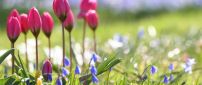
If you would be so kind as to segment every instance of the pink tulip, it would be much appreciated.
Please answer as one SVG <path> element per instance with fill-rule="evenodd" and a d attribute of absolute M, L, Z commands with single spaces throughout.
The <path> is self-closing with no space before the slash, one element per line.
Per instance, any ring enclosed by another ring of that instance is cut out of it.
<path fill-rule="evenodd" d="M 97 8 L 97 0 L 82 0 L 82 1 L 80 5 L 80 11 L 78 17 L 79 18 L 84 18 L 86 14 L 88 11 L 89 10 L 96 10 Z"/>
<path fill-rule="evenodd" d="M 96 29 L 98 25 L 98 16 L 95 10 L 89 10 L 86 15 L 86 19 L 85 17 L 87 23 L 88 23 L 89 26 L 93 31 L 96 30 Z"/>
<path fill-rule="evenodd" d="M 66 18 L 66 12 L 67 14 L 70 9 L 69 3 L 65 0 L 54 0 L 53 3 L 53 8 L 54 12 L 56 15 L 60 20 L 62 23 Z"/>
<path fill-rule="evenodd" d="M 38 35 L 39 35 L 41 26 L 42 26 L 42 23 L 40 15 L 38 11 L 35 7 L 32 7 L 29 12 L 28 19 L 28 24 L 31 31 L 36 38 Z"/>
<path fill-rule="evenodd" d="M 72 11 L 70 9 L 68 13 L 67 12 L 67 17 L 64 22 L 63 25 L 66 29 L 67 30 L 70 32 L 72 31 L 74 23 L 74 16 Z"/>
<path fill-rule="evenodd" d="M 18 13 L 17 9 L 13 9 L 10 13 L 8 17 L 7 18 L 7 24 L 8 26 L 9 19 L 12 17 L 17 17 L 18 19 L 19 20 L 20 20 L 19 15 L 19 11 Z"/>
<path fill-rule="evenodd" d="M 54 24 L 53 20 L 50 14 L 48 13 L 50 12 L 44 12 L 42 16 L 42 29 L 46 36 L 49 37 L 50 37 Z"/>
<path fill-rule="evenodd" d="M 17 17 L 10 17 L 9 21 L 8 19 L 7 30 L 7 35 L 10 41 L 13 43 L 16 41 L 21 32 L 21 26 L 19 21 Z"/>
<path fill-rule="evenodd" d="M 52 81 L 52 65 L 50 61 L 51 60 L 46 60 L 43 65 L 42 70 L 42 74 L 45 80 L 48 81 Z"/>
<path fill-rule="evenodd" d="M 27 14 L 21 14 L 20 16 L 21 30 L 25 35 L 27 33 L 29 29 L 28 24 L 28 18 Z"/>

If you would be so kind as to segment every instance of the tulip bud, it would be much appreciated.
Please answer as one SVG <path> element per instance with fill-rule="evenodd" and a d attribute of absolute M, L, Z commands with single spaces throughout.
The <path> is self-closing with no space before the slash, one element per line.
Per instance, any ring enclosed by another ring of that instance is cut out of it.
<path fill-rule="evenodd" d="M 61 22 L 64 22 L 65 18 L 66 20 L 66 15 L 70 9 L 69 3 L 65 0 L 54 0 L 53 3 L 53 8 L 54 12 L 58 18 L 59 18 Z"/>
<path fill-rule="evenodd" d="M 21 32 L 21 26 L 19 20 L 18 21 L 17 17 L 10 17 L 10 18 L 7 25 L 7 35 L 10 41 L 13 43 L 16 41 Z"/>
<path fill-rule="evenodd" d="M 71 32 L 73 28 L 74 22 L 74 16 L 72 11 L 71 10 L 67 13 L 67 17 L 63 23 L 63 24 L 67 31 Z"/>
<path fill-rule="evenodd" d="M 90 28 L 94 31 L 95 31 L 98 25 L 98 16 L 95 10 L 89 10 L 86 15 L 86 20 Z"/>
<path fill-rule="evenodd" d="M 10 13 L 7 19 L 7 25 L 8 23 L 10 18 L 13 17 L 17 17 L 18 19 L 19 20 L 20 20 L 19 16 L 19 12 L 15 9 L 13 9 Z"/>
<path fill-rule="evenodd" d="M 39 33 L 40 33 L 40 29 L 42 25 L 42 23 L 40 15 L 38 11 L 35 7 L 34 7 L 30 9 L 28 17 L 28 24 L 31 30 L 32 34 L 36 37 L 38 37 Z"/>
<path fill-rule="evenodd" d="M 96 10 L 97 8 L 97 0 L 82 0 L 81 4 L 80 5 L 80 11 L 78 17 L 79 18 L 85 18 L 86 13 L 90 10 Z"/>
<path fill-rule="evenodd" d="M 41 18 L 42 18 L 42 29 L 45 35 L 49 38 L 51 34 L 53 27 L 54 23 L 52 18 L 50 14 L 48 13 L 50 12 L 44 12 Z"/>
<path fill-rule="evenodd" d="M 45 81 L 52 81 L 52 65 L 50 61 L 48 60 L 46 60 L 43 65 L 42 72 L 43 78 L 44 76 Z"/>
<path fill-rule="evenodd" d="M 21 30 L 25 35 L 27 33 L 29 29 L 28 24 L 28 18 L 27 14 L 21 14 L 20 16 Z"/>

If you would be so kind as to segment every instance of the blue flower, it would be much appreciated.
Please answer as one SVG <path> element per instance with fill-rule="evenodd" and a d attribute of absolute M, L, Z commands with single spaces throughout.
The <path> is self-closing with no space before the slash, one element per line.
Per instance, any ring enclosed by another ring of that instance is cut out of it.
<path fill-rule="evenodd" d="M 56 85 L 63 85 L 62 82 L 61 78 L 59 76 L 56 81 Z"/>
<path fill-rule="evenodd" d="M 69 75 L 69 72 L 66 68 L 62 67 L 62 76 L 65 76 Z"/>
<path fill-rule="evenodd" d="M 153 65 L 152 65 L 150 70 L 151 74 L 155 74 L 157 71 L 157 67 Z"/>
<path fill-rule="evenodd" d="M 171 73 L 170 76 L 169 81 L 175 80 L 174 79 L 174 77 Z"/>
<path fill-rule="evenodd" d="M 75 74 L 81 74 L 81 70 L 79 66 L 77 65 L 75 70 Z"/>
<path fill-rule="evenodd" d="M 66 57 L 65 56 L 64 62 L 64 66 L 70 66 L 70 62 L 68 58 Z"/>
<path fill-rule="evenodd" d="M 183 66 L 185 72 L 190 73 L 191 75 L 192 71 L 192 66 L 196 63 L 195 60 L 196 59 L 191 59 L 189 58 Z"/>
<path fill-rule="evenodd" d="M 138 39 L 142 39 L 142 38 L 144 35 L 144 29 L 140 29 L 137 34 L 138 35 Z"/>
<path fill-rule="evenodd" d="M 164 74 L 164 78 L 163 82 L 166 84 L 170 83 L 169 82 L 169 80 L 167 76 L 165 75 Z"/>
<path fill-rule="evenodd" d="M 168 68 L 169 68 L 170 71 L 173 71 L 174 69 L 174 65 L 172 64 L 170 64 Z"/>
<path fill-rule="evenodd" d="M 91 62 L 93 60 L 95 62 L 97 62 L 98 55 L 95 53 L 93 53 L 91 58 Z"/>
<path fill-rule="evenodd" d="M 90 73 L 96 75 L 97 74 L 97 70 L 95 66 L 91 66 L 90 71 L 92 72 Z"/>
<path fill-rule="evenodd" d="M 47 74 L 47 81 L 52 81 L 52 74 Z"/>
<path fill-rule="evenodd" d="M 98 83 L 99 81 L 97 77 L 93 74 L 92 75 L 92 82 L 94 83 Z"/>

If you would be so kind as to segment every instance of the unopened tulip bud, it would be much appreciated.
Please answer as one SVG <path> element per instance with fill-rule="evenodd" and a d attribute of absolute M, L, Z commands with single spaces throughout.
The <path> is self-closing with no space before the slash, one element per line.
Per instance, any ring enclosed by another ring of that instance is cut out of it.
<path fill-rule="evenodd" d="M 48 60 L 46 60 L 43 65 L 42 72 L 43 78 L 44 76 L 45 81 L 52 81 L 52 65 L 50 61 Z"/>
<path fill-rule="evenodd" d="M 39 35 L 42 24 L 41 18 L 39 13 L 37 9 L 34 7 L 30 9 L 28 17 L 28 24 L 32 33 L 35 37 L 39 37 L 37 36 Z"/>
<path fill-rule="evenodd" d="M 94 31 L 95 31 L 98 25 L 98 16 L 95 10 L 89 10 L 86 15 L 86 18 L 85 18 L 90 28 Z"/>
<path fill-rule="evenodd" d="M 17 17 L 11 17 L 8 22 L 7 27 L 7 35 L 10 41 L 13 43 L 16 41 L 21 32 L 21 26 L 19 20 L 18 21 Z"/>
<path fill-rule="evenodd" d="M 86 13 L 90 10 L 96 10 L 97 8 L 97 0 L 82 0 L 80 6 L 80 11 L 78 17 L 79 18 L 85 18 Z"/>
<path fill-rule="evenodd" d="M 69 2 L 68 4 L 67 0 L 54 0 L 53 3 L 53 8 L 54 12 L 58 18 L 59 18 L 61 22 L 64 22 L 65 18 L 66 20 L 66 15 L 70 9 Z"/>
<path fill-rule="evenodd" d="M 28 24 L 28 18 L 27 14 L 21 14 L 20 16 L 21 30 L 25 35 L 27 33 L 29 29 Z"/>
<path fill-rule="evenodd" d="M 67 17 L 63 23 L 63 25 L 67 31 L 71 32 L 73 28 L 74 22 L 74 16 L 72 11 L 71 10 L 67 13 Z"/>
<path fill-rule="evenodd" d="M 50 37 L 51 35 L 51 33 L 53 29 L 54 23 L 52 18 L 50 14 L 48 13 L 50 12 L 44 12 L 41 18 L 42 20 L 42 29 L 44 33 L 47 37 Z"/>

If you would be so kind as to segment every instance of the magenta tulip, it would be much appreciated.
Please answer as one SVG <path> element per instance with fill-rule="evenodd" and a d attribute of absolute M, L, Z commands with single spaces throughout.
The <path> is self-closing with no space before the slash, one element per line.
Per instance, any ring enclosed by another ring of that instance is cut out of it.
<path fill-rule="evenodd" d="M 80 6 L 80 11 L 78 17 L 79 18 L 85 18 L 85 16 L 89 9 L 90 10 L 96 10 L 97 8 L 97 0 L 82 0 Z"/>
<path fill-rule="evenodd" d="M 72 11 L 70 9 L 68 13 L 67 12 L 67 17 L 63 23 L 63 25 L 67 31 L 71 32 L 73 28 L 74 22 L 74 16 Z"/>
<path fill-rule="evenodd" d="M 19 13 L 17 10 L 18 9 L 13 9 L 10 13 L 7 19 L 7 23 L 8 23 L 10 18 L 13 17 L 17 17 L 18 19 L 19 20 L 20 20 Z"/>
<path fill-rule="evenodd" d="M 62 22 L 66 19 L 66 15 L 70 9 L 69 3 L 65 0 L 54 0 L 53 3 L 53 8 L 54 12 L 56 15 L 60 20 Z"/>
<path fill-rule="evenodd" d="M 51 60 L 46 60 L 43 65 L 42 70 L 42 74 L 45 80 L 48 81 L 52 81 L 52 65 L 50 61 Z"/>
<path fill-rule="evenodd" d="M 92 30 L 96 30 L 96 29 L 98 25 L 98 16 L 95 10 L 89 10 L 86 15 L 86 18 L 85 18 L 89 26 Z"/>
<path fill-rule="evenodd" d="M 7 29 L 7 35 L 10 41 L 13 43 L 16 41 L 21 32 L 21 26 L 19 21 L 17 17 L 10 17 L 10 18 L 8 22 Z"/>
<path fill-rule="evenodd" d="M 28 24 L 28 18 L 27 14 L 21 14 L 20 16 L 21 30 L 25 35 L 27 33 L 29 29 Z"/>
<path fill-rule="evenodd" d="M 45 35 L 49 38 L 51 35 L 51 33 L 53 29 L 54 23 L 52 18 L 50 14 L 48 13 L 50 12 L 44 12 L 41 18 L 42 18 L 42 29 Z"/>
<path fill-rule="evenodd" d="M 40 29 L 42 25 L 42 23 L 40 15 L 38 11 L 35 7 L 32 7 L 29 11 L 28 20 L 28 24 L 31 31 L 35 37 L 39 37 L 38 36 L 40 32 Z"/>

